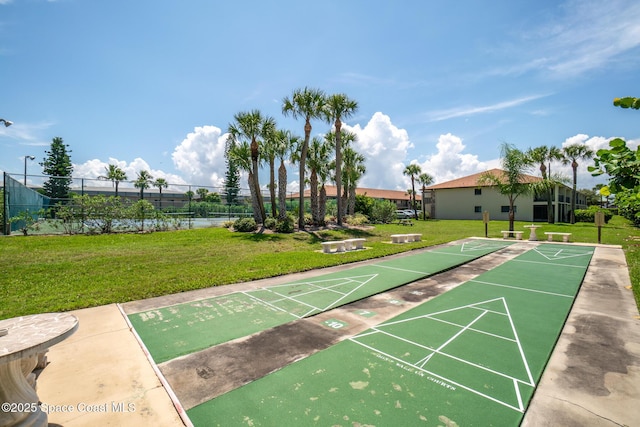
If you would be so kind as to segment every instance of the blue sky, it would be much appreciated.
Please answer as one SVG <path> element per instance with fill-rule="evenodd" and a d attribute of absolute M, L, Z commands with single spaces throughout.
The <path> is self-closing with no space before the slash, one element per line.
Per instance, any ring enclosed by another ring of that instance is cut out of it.
<path fill-rule="evenodd" d="M 132 180 L 141 168 L 177 184 L 219 185 L 224 175 L 224 135 L 235 113 L 256 109 L 275 118 L 279 126 L 303 135 L 303 123 L 281 115 L 282 99 L 297 88 L 312 86 L 330 93 L 343 92 L 360 104 L 356 115 L 345 122 L 360 137 L 355 147 L 367 157 L 367 171 L 360 186 L 406 190 L 410 183 L 402 174 L 405 165 L 415 161 L 440 182 L 498 166 L 500 143 L 509 142 L 523 149 L 544 144 L 559 146 L 573 142 L 584 143 L 595 149 L 606 147 L 609 138 L 624 137 L 635 147 L 640 140 L 640 113 L 611 106 L 613 97 L 640 96 L 640 4 L 637 0 L 579 1 L 462 1 L 456 2 L 367 0 L 307 2 L 136 0 L 87 1 L 0 0 L 0 117 L 15 122 L 10 128 L 0 127 L 0 171 L 23 173 L 25 155 L 36 155 L 28 170 L 36 174 L 53 137 L 60 136 L 70 147 L 76 176 L 90 178 L 102 175 L 108 162 L 120 165 Z M 588 175 L 585 164 L 580 167 L 579 187 L 591 187 L 597 182 Z M 327 133 L 329 124 L 313 122 L 313 134 Z M 297 191 L 297 168 L 290 168 L 290 190 Z"/>

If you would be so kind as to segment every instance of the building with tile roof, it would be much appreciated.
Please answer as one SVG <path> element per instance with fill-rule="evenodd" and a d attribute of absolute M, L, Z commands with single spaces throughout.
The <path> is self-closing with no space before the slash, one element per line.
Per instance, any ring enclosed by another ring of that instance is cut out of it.
<path fill-rule="evenodd" d="M 505 171 L 498 169 L 493 169 L 488 171 L 467 176 L 427 187 L 425 195 L 425 210 L 433 219 L 482 219 L 483 212 L 487 211 L 491 220 L 508 220 L 509 204 L 507 196 L 500 194 L 497 187 L 486 184 L 479 184 L 479 178 L 486 173 L 491 173 L 499 177 L 504 175 Z M 547 194 L 537 195 L 519 195 L 515 202 L 515 219 L 530 222 L 547 221 Z M 572 188 L 565 185 L 557 185 L 552 192 L 552 206 L 555 220 L 559 222 L 568 221 L 571 203 Z M 586 208 L 586 197 L 578 192 L 576 206 L 577 210 Z M 523 175 L 524 182 L 534 183 L 543 179 L 529 175 Z"/>
<path fill-rule="evenodd" d="M 356 195 L 365 195 L 374 199 L 390 201 L 396 205 L 397 209 L 410 209 L 411 203 L 411 197 L 407 191 L 395 190 L 387 190 L 366 188 L 356 187 Z M 325 185 L 328 200 L 329 199 L 336 199 L 337 191 L 336 186 Z M 420 206 L 421 202 L 420 189 L 416 186 L 416 203 Z M 306 199 L 310 198 L 310 190 L 306 189 L 304 193 L 305 200 Z M 293 193 L 292 197 L 294 200 L 298 198 L 298 193 Z"/>

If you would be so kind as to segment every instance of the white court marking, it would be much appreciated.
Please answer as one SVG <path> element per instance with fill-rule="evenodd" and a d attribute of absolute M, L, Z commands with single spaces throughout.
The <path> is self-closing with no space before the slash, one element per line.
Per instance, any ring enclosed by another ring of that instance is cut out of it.
<path fill-rule="evenodd" d="M 314 281 L 309 281 L 297 283 L 280 285 L 264 288 L 254 291 L 242 292 L 246 295 L 254 299 L 262 302 L 277 309 L 288 313 L 298 318 L 309 317 L 312 313 L 323 312 L 339 304 L 339 302 L 346 298 L 354 292 L 361 288 L 379 275 L 377 274 L 366 275 Z M 325 307 L 318 307 L 311 304 L 300 299 L 301 297 L 321 293 L 329 292 L 337 294 L 335 299 Z M 276 304 L 284 301 L 289 301 L 309 308 L 308 311 L 301 315 L 289 312 Z M 301 286 L 310 286 L 314 289 L 294 295 L 286 295 L 281 291 L 294 288 Z M 280 298 L 272 300 L 266 300 L 257 295 L 265 292 L 275 295 Z M 353 285 L 354 287 L 348 292 L 343 292 L 333 289 L 345 285 Z M 334 283 L 331 285 L 325 285 L 328 283 Z M 276 291 L 277 287 L 281 292 Z"/>
<path fill-rule="evenodd" d="M 525 354 L 507 304 L 504 297 L 497 298 L 414 317 L 380 324 L 366 332 L 349 339 L 355 343 L 403 364 L 438 378 L 444 381 L 522 413 L 525 409 L 522 400 L 519 387 L 522 385 L 535 388 L 535 383 Z M 515 343 L 518 356 L 526 373 L 526 378 L 517 378 L 513 376 L 461 358 L 446 352 L 446 347 L 453 342 L 461 338 L 466 331 L 480 332 L 486 335 Z M 454 360 L 495 376 L 511 381 L 514 389 L 515 405 L 490 395 L 484 390 L 480 390 L 453 380 L 444 374 L 435 372 L 429 369 L 429 362 L 435 355 L 439 355 Z M 415 322 L 421 319 L 428 319 L 453 325 L 460 328 L 456 333 L 452 334 L 446 342 L 436 347 L 405 338 L 397 334 L 393 334 L 383 330 L 387 326 Z M 358 340 L 376 334 L 382 334 L 406 343 L 413 345 L 424 352 L 424 356 L 416 364 L 392 355 L 379 348 L 374 347 Z M 514 338 L 499 335 L 489 332 L 476 329 L 472 326 L 488 313 L 492 313 L 505 316 Z M 468 309 L 479 310 L 478 315 L 465 324 L 458 324 L 440 319 L 435 316 L 445 313 Z M 481 307 L 494 302 L 502 303 L 502 310 L 497 311 Z"/>

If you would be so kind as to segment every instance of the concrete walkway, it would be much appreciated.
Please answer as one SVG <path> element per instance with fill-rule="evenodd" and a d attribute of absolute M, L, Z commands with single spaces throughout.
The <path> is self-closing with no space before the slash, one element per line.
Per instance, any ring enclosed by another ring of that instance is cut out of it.
<path fill-rule="evenodd" d="M 631 289 L 624 254 L 619 247 L 599 246 L 596 250 L 582 287 L 560 338 L 523 421 L 522 426 L 612 426 L 637 425 L 640 414 L 640 320 Z M 49 365 L 43 370 L 38 379 L 38 394 L 49 415 L 50 426 L 58 425 L 67 427 L 93 425 L 134 426 L 148 425 L 161 426 L 183 426 L 181 405 L 173 403 L 171 390 L 165 389 L 148 359 L 136 340 L 118 306 L 113 304 L 71 312 L 79 318 L 80 327 L 73 336 L 51 348 L 48 354 Z M 184 293 L 125 304 L 129 310 L 136 311 L 160 305 L 166 305 L 233 292 L 295 281 L 349 267 L 343 266 L 319 271 L 308 272 L 247 283 Z M 501 263 L 500 254 L 491 254 L 485 260 L 488 266 Z M 435 276 L 427 280 L 437 289 L 445 290 L 450 284 L 439 284 Z M 517 242 L 518 246 L 528 247 L 541 243 Z"/>

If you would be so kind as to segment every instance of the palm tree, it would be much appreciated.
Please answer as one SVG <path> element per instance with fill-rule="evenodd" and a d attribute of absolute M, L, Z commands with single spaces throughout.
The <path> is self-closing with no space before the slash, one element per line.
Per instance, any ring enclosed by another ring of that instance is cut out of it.
<path fill-rule="evenodd" d="M 163 178 L 158 178 L 151 184 L 154 186 L 158 188 L 159 190 L 159 209 L 163 208 L 162 207 L 162 192 L 163 188 L 167 188 L 169 185 L 165 179 Z"/>
<path fill-rule="evenodd" d="M 140 189 L 140 200 L 144 199 L 143 198 L 143 194 L 145 189 L 150 188 L 153 177 L 149 172 L 145 170 L 141 170 L 141 171 L 137 173 L 137 178 L 134 184 L 135 187 Z"/>
<path fill-rule="evenodd" d="M 578 164 L 577 160 L 583 160 L 591 159 L 594 155 L 593 151 L 583 144 L 578 143 L 563 147 L 563 159 L 562 161 L 566 166 L 570 161 L 573 172 L 573 183 L 571 204 L 570 217 L 570 223 L 575 225 L 575 214 L 577 190 L 577 172 Z"/>
<path fill-rule="evenodd" d="M 210 191 L 206 188 L 199 188 L 196 190 L 196 194 L 199 196 L 199 200 L 202 202 L 204 202 L 209 192 Z"/>
<path fill-rule="evenodd" d="M 366 171 L 365 160 L 365 156 L 357 152 L 351 146 L 346 146 L 343 151 L 344 157 L 344 167 L 342 173 L 342 180 L 344 184 L 344 190 L 347 209 L 347 213 L 352 216 L 355 212 L 355 200 L 357 184 L 359 180 Z"/>
<path fill-rule="evenodd" d="M 253 217 L 256 222 L 261 222 L 259 200 L 256 194 L 260 190 L 255 188 L 255 181 L 253 176 L 252 157 L 250 143 L 245 140 L 240 142 L 229 144 L 229 147 L 227 151 L 227 155 L 232 162 L 240 169 L 248 173 L 248 184 L 251 196 L 252 203 Z"/>
<path fill-rule="evenodd" d="M 234 117 L 234 123 L 229 124 L 228 130 L 229 134 L 228 138 L 232 144 L 237 144 L 243 141 L 250 142 L 252 173 L 253 184 L 257 201 L 256 205 L 259 209 L 258 213 L 259 217 L 256 221 L 262 223 L 266 217 L 259 183 L 260 139 L 264 140 L 266 135 L 274 131 L 275 125 L 275 120 L 271 117 L 264 117 L 259 110 L 253 110 L 249 112 L 243 112 L 237 113 Z"/>
<path fill-rule="evenodd" d="M 434 177 L 427 173 L 422 173 L 418 176 L 418 180 L 422 187 L 422 197 L 421 195 L 422 203 L 423 219 L 427 220 L 426 219 L 425 202 L 425 198 L 424 196 L 426 191 L 426 187 L 430 185 L 434 182 Z"/>
<path fill-rule="evenodd" d="M 525 181 L 525 173 L 531 165 L 531 160 L 527 155 L 510 144 L 504 143 L 501 148 L 501 162 L 503 173 L 497 175 L 490 172 L 483 173 L 478 181 L 481 184 L 487 184 L 496 186 L 499 192 L 503 195 L 507 196 L 509 201 L 509 231 L 514 231 L 515 211 L 515 201 L 519 195 L 528 194 L 540 189 Z"/>
<path fill-rule="evenodd" d="M 112 183 L 115 187 L 115 196 L 118 197 L 118 190 L 119 182 L 124 181 L 127 179 L 126 173 L 119 167 L 115 165 L 109 164 L 105 169 L 107 173 L 105 177 L 99 177 L 112 181 Z"/>
<path fill-rule="evenodd" d="M 411 195 L 412 199 L 412 208 L 414 211 L 415 219 L 418 219 L 417 212 L 415 208 L 416 204 L 415 193 L 416 195 L 415 188 L 415 181 L 422 171 L 420 166 L 415 163 L 409 164 L 411 165 L 406 166 L 403 172 L 404 176 L 410 176 L 411 179 L 412 189 Z"/>
<path fill-rule="evenodd" d="M 543 180 L 548 180 L 547 169 L 546 162 L 551 160 L 550 157 L 550 148 L 544 145 L 534 148 L 529 148 L 526 154 L 533 163 L 538 163 L 541 174 Z M 550 224 L 554 222 L 552 200 L 552 191 L 550 186 L 546 192 L 547 204 L 547 219 Z"/>
<path fill-rule="evenodd" d="M 267 133 L 264 137 L 264 141 L 262 153 L 263 157 L 268 161 L 269 167 L 269 183 L 268 187 L 270 192 L 271 206 L 271 214 L 273 218 L 277 217 L 276 189 L 275 176 L 275 160 L 277 156 L 278 145 L 279 143 L 278 137 L 281 136 L 274 126 L 273 129 L 267 130 Z"/>
<path fill-rule="evenodd" d="M 312 218 L 314 225 L 321 225 L 324 221 L 324 215 L 320 216 L 321 209 L 318 191 L 319 191 L 319 184 L 318 180 L 320 172 L 325 169 L 330 161 L 331 146 L 326 140 L 319 137 L 314 137 L 310 144 L 308 152 L 307 167 L 310 173 L 310 198 Z"/>
<path fill-rule="evenodd" d="M 275 141 L 276 141 L 275 154 L 280 160 L 280 165 L 278 169 L 278 182 L 277 186 L 278 190 L 279 210 L 278 218 L 283 220 L 287 217 L 286 208 L 287 178 L 287 170 L 285 166 L 285 161 L 296 148 L 299 143 L 299 137 L 294 135 L 289 130 L 276 130 Z"/>
<path fill-rule="evenodd" d="M 304 138 L 301 148 L 300 146 L 299 163 L 300 186 L 299 193 L 299 210 L 298 225 L 300 230 L 304 229 L 304 197 L 306 160 L 312 127 L 311 120 L 323 117 L 326 98 L 325 94 L 322 90 L 305 87 L 304 89 L 295 89 L 290 99 L 288 96 L 283 99 L 282 111 L 285 116 L 291 115 L 295 120 L 299 117 L 305 119 L 304 132 Z"/>
<path fill-rule="evenodd" d="M 358 109 L 357 101 L 350 99 L 346 94 L 340 93 L 328 96 L 325 108 L 325 117 L 328 123 L 334 122 L 335 132 L 336 174 L 337 178 L 342 176 L 342 166 L 341 137 L 342 119 L 351 117 Z M 337 200 L 337 221 L 338 225 L 342 225 L 343 208 L 341 199 L 339 196 L 341 192 L 341 179 L 336 179 L 336 190 L 338 195 Z"/>

